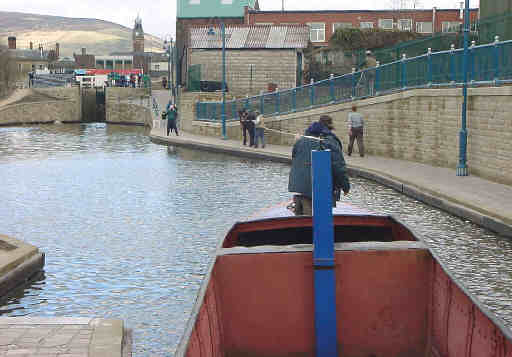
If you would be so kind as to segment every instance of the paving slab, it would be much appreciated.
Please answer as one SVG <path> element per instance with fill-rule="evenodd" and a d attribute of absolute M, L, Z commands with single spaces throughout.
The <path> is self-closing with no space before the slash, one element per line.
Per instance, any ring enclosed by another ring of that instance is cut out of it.
<path fill-rule="evenodd" d="M 15 356 L 31 357 L 36 356 L 71 357 L 123 357 L 123 347 L 124 329 L 122 320 L 112 319 L 58 317 L 54 318 L 28 317 L 0 317 L 0 357 Z"/>
<path fill-rule="evenodd" d="M 383 184 L 426 203 L 473 222 L 502 235 L 512 238 L 512 186 L 497 183 L 472 175 L 464 177 L 456 176 L 455 168 L 451 169 L 439 167 L 408 161 L 367 155 L 363 158 L 356 156 L 349 156 L 345 154 L 347 165 L 352 174 L 360 175 Z M 291 162 L 291 146 L 275 145 L 269 144 L 264 148 L 257 149 L 242 145 L 240 141 L 197 135 L 185 132 L 180 132 L 180 136 L 166 136 L 164 127 L 154 127 L 150 134 L 151 140 L 157 143 L 232 154 L 239 156 L 272 160 L 283 162 Z"/>

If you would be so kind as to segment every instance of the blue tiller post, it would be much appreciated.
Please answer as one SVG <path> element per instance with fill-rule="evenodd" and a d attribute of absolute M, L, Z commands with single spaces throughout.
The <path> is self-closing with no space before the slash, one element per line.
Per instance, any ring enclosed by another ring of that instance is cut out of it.
<path fill-rule="evenodd" d="M 497 84 L 499 80 L 500 70 L 499 61 L 500 49 L 499 40 L 499 36 L 497 35 L 496 34 L 493 50 L 494 63 L 495 69 L 494 78 L 495 84 Z"/>
<path fill-rule="evenodd" d="M 330 92 L 331 102 L 335 102 L 335 98 L 334 81 L 334 74 L 330 74 L 329 83 L 329 88 Z"/>
<path fill-rule="evenodd" d="M 462 110 L 461 129 L 459 133 L 459 162 L 456 171 L 456 176 L 468 176 L 467 157 L 467 132 L 466 128 L 467 110 L 467 90 L 468 68 L 468 59 L 469 51 L 468 47 L 469 33 L 469 0 L 465 0 L 464 21 L 464 41 L 463 64 L 463 97 Z"/>
<path fill-rule="evenodd" d="M 427 85 L 430 87 L 432 86 L 433 82 L 433 66 L 432 49 L 430 48 L 428 48 L 427 55 L 427 75 L 428 81 Z"/>
<path fill-rule="evenodd" d="M 295 112 L 296 110 L 296 102 L 297 90 L 298 89 L 294 88 L 292 90 L 292 111 Z"/>
<path fill-rule="evenodd" d="M 316 357 L 330 357 L 337 356 L 336 292 L 333 219 L 332 210 L 333 199 L 332 192 L 331 151 L 312 151 L 313 221 L 313 239 L 314 247 L 313 256 L 315 297 L 314 295 L 315 316 Z"/>
<path fill-rule="evenodd" d="M 314 106 L 315 100 L 314 100 L 315 95 L 314 88 L 315 84 L 314 83 L 314 79 L 312 78 L 310 82 L 310 102 L 311 106 Z"/>
<path fill-rule="evenodd" d="M 197 120 L 201 119 L 200 112 L 200 108 L 201 104 L 200 102 L 196 102 L 196 120 Z"/>
<path fill-rule="evenodd" d="M 402 89 L 406 89 L 407 85 L 407 81 L 406 64 L 406 53 L 402 54 L 401 65 L 401 87 Z"/>
<path fill-rule="evenodd" d="M 247 109 L 249 108 L 249 95 L 247 94 L 244 105 L 244 108 Z"/>

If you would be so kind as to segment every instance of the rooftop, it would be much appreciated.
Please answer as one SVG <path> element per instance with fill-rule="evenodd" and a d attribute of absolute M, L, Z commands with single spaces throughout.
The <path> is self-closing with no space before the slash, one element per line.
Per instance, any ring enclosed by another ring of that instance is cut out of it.
<path fill-rule="evenodd" d="M 253 49 L 257 48 L 276 49 L 287 49 L 306 48 L 309 41 L 309 28 L 304 25 L 236 25 L 225 27 L 225 48 L 230 49 Z M 222 48 L 222 40 L 220 27 L 192 27 L 190 30 L 190 48 L 203 49 L 213 49 Z M 209 30 L 213 28 L 213 33 Z"/>

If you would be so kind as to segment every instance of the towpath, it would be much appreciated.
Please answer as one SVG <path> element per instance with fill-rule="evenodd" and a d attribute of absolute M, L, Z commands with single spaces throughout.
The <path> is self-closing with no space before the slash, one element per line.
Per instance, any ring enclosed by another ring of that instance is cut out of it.
<path fill-rule="evenodd" d="M 355 156 L 349 157 L 345 154 L 348 167 L 353 173 L 381 183 L 419 200 L 458 216 L 466 219 L 505 236 L 512 237 L 512 187 L 486 180 L 476 176 L 457 177 L 454 169 L 436 167 L 408 161 L 372 156 L 366 156 L 362 158 Z M 237 140 L 224 140 L 220 138 L 195 135 L 181 131 L 180 136 L 166 136 L 163 128 L 155 127 L 150 134 L 153 141 L 160 143 L 226 153 L 247 157 L 257 158 L 287 162 L 291 162 L 291 146 L 268 145 L 263 149 L 257 149 L 244 146 Z"/>

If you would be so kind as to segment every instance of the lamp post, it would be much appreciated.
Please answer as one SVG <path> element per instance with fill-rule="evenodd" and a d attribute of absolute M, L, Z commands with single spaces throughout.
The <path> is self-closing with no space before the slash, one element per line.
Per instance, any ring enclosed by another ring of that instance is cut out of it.
<path fill-rule="evenodd" d="M 221 28 L 222 52 L 222 78 L 221 87 L 222 95 L 221 112 L 222 134 L 222 139 L 227 140 L 226 129 L 226 99 L 225 95 L 226 89 L 226 76 L 225 71 L 226 73 L 225 64 L 225 24 L 221 20 L 220 24 Z M 212 26 L 208 31 L 209 36 L 215 35 L 215 32 Z"/>
<path fill-rule="evenodd" d="M 468 71 L 468 62 L 469 52 L 468 45 L 470 28 L 469 27 L 469 0 L 465 0 L 464 19 L 464 30 L 463 28 L 464 36 L 463 69 L 463 98 L 462 109 L 461 128 L 459 134 L 459 162 L 457 166 L 456 173 L 457 176 L 468 176 L 467 157 L 467 131 L 466 127 L 467 119 L 467 93 Z"/>
<path fill-rule="evenodd" d="M 174 65 L 174 61 L 173 54 L 174 56 L 173 40 L 171 36 L 167 35 L 165 40 L 164 41 L 163 49 L 165 50 L 168 58 L 168 84 L 170 92 L 170 98 L 171 96 L 173 102 L 175 102 L 174 85 L 174 77 L 173 73 Z"/>

